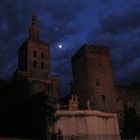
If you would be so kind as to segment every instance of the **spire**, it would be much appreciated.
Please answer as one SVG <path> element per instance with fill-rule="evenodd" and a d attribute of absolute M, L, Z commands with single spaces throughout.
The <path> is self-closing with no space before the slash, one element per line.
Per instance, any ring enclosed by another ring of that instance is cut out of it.
<path fill-rule="evenodd" d="M 31 39 L 35 39 L 35 40 L 39 39 L 39 28 L 36 22 L 36 17 L 35 13 L 33 13 L 32 18 L 32 23 L 30 28 L 29 29 L 29 38 Z"/>
<path fill-rule="evenodd" d="M 36 17 L 35 13 L 33 13 L 32 18 L 32 25 L 36 24 Z"/>

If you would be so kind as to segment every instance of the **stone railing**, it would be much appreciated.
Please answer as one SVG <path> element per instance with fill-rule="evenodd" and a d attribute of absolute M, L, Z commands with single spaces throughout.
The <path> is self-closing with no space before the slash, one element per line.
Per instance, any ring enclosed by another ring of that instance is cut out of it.
<path fill-rule="evenodd" d="M 59 139 L 59 137 L 55 137 L 57 138 L 53 140 L 121 140 L 120 136 L 116 135 L 109 135 L 111 136 L 107 135 L 91 135 L 85 136 L 87 135 L 81 136 L 83 135 L 79 136 L 81 135 L 77 136 L 64 136 Z"/>

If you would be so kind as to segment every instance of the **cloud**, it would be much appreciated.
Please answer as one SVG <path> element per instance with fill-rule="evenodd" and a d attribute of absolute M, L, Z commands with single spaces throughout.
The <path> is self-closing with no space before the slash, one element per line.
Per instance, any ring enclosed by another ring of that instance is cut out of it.
<path fill-rule="evenodd" d="M 85 0 L 81 0 L 80 2 L 78 1 L 72 0 L 68 1 L 70 0 L 59 0 L 59 2 L 56 0 L 48 0 L 46 5 L 46 9 L 47 13 L 49 13 L 53 19 L 62 23 L 64 22 L 65 23 L 73 22 L 79 14 L 84 8 L 86 3 L 85 4 Z"/>
<path fill-rule="evenodd" d="M 91 31 L 87 40 L 90 42 L 108 46 L 111 48 L 114 73 L 118 79 L 128 79 L 131 74 L 133 78 L 137 78 L 139 67 L 138 63 L 139 57 L 139 50 L 140 26 L 140 22 L 139 18 L 140 14 L 139 5 L 133 4 L 125 5 L 126 0 L 121 3 L 122 12 L 118 6 L 121 0 L 116 1 L 110 0 L 106 1 L 104 0 L 96 1 L 88 0 L 90 1 L 82 0 L 40 0 L 42 1 L 34 0 L 26 1 L 10 0 L 6 0 L 1 3 L 0 8 L 0 14 L 1 18 L 0 23 L 0 31 L 1 35 L 0 42 L 0 77 L 4 78 L 11 74 L 16 68 L 17 64 L 17 50 L 28 37 L 28 28 L 31 23 L 31 16 L 34 10 L 36 12 L 38 24 L 40 28 L 40 34 L 42 39 L 50 42 L 52 47 L 52 69 L 53 73 L 59 74 L 61 78 L 61 85 L 66 85 L 71 79 L 71 65 L 70 60 L 72 55 L 77 51 L 81 44 L 76 42 L 84 42 L 86 36 L 87 30 L 91 30 L 92 24 L 95 23 L 94 28 L 97 24 L 96 30 L 95 28 Z M 56 46 L 60 43 L 64 43 L 64 49 L 60 50 L 56 49 Z M 92 4 L 96 4 L 93 7 Z M 100 15 L 95 15 L 99 13 Z M 115 6 L 116 8 L 116 13 L 115 10 Z"/>
<path fill-rule="evenodd" d="M 68 85 L 69 82 L 72 81 L 72 72 L 71 61 L 71 57 L 74 55 L 81 45 L 78 42 L 74 41 L 72 42 L 74 43 L 68 42 L 64 42 L 62 49 L 59 49 L 57 46 L 52 48 L 52 53 L 54 53 L 50 55 L 52 55 L 52 73 L 58 75 L 59 75 L 60 79 L 61 93 L 61 94 L 65 95 L 69 93 L 69 89 L 70 87 Z"/>
<path fill-rule="evenodd" d="M 0 47 L 0 77 L 3 78 L 7 78 L 12 75 L 17 66 L 17 51 L 18 49 L 25 39 L 27 34 L 26 33 L 25 31 L 28 30 L 26 24 L 28 21 L 28 16 L 25 21 L 25 18 L 30 10 L 29 9 L 24 11 L 25 7 L 24 8 L 25 4 L 22 5 L 23 2 L 14 0 L 13 1 L 8 0 L 4 1 L 3 1 L 0 6 L 0 14 L 1 18 L 0 23 L 0 31 L 1 35 L 0 42 L 1 46 Z"/>
<path fill-rule="evenodd" d="M 75 44 L 74 47 L 71 43 L 71 45 L 69 44 L 65 44 L 61 46 L 63 46 L 60 50 L 57 45 L 55 49 L 54 47 L 52 50 L 53 55 L 52 53 L 52 61 L 57 61 L 57 62 L 67 59 L 69 59 L 69 61 L 74 53 L 75 51 L 76 53 L 76 49 L 77 49 Z M 54 53 L 55 52 L 57 53 Z"/>
<path fill-rule="evenodd" d="M 68 94 L 69 92 L 69 90 L 70 86 L 69 88 L 68 84 L 72 79 L 72 72 L 70 59 L 61 59 L 61 60 L 53 62 L 52 69 L 52 73 L 55 75 L 59 75 L 60 80 L 61 94 L 64 95 Z"/>
<path fill-rule="evenodd" d="M 139 73 L 140 65 L 139 63 L 140 59 L 140 42 L 136 40 L 135 36 L 131 37 L 131 33 L 129 34 L 127 34 L 127 39 L 125 39 L 120 35 L 119 37 L 119 34 L 116 38 L 116 36 L 109 35 L 111 36 L 107 36 L 103 34 L 96 34 L 96 43 L 94 41 L 91 43 L 95 44 L 101 44 L 101 45 L 110 47 L 111 55 L 111 60 L 114 77 L 116 82 L 121 83 L 126 83 L 130 82 L 134 80 L 139 80 L 140 82 L 140 77 Z M 95 36 L 95 34 L 91 34 L 94 36 Z"/>
<path fill-rule="evenodd" d="M 31 16 L 34 10 L 37 15 L 38 19 L 37 17 L 38 22 L 41 32 L 41 38 L 44 38 L 50 42 L 53 47 L 56 43 L 64 40 L 70 37 L 71 35 L 79 33 L 81 30 L 80 24 L 75 22 L 76 19 L 80 13 L 84 8 L 85 4 L 83 0 L 80 3 L 74 0 L 69 1 L 63 0 L 58 1 L 54 0 L 48 0 L 46 3 L 46 0 L 39 1 L 37 0 L 33 0 L 26 2 L 27 1 L 10 0 L 6 0 L 1 3 L 0 8 L 0 14 L 1 18 L 0 23 L 0 31 L 1 35 L 0 44 L 1 44 L 0 49 L 0 68 L 1 66 L 0 73 L 0 77 L 4 77 L 3 78 L 7 77 L 12 74 L 12 72 L 16 69 L 17 65 L 17 50 L 28 37 L 28 29 L 31 23 Z M 66 54 L 65 56 L 61 56 L 59 57 L 63 57 L 63 60 L 67 58 Z M 55 51 L 54 49 L 54 53 L 55 55 Z"/>
<path fill-rule="evenodd" d="M 44 27 L 46 30 L 47 31 L 42 34 L 44 35 L 42 36 L 46 36 L 48 40 L 53 44 L 58 43 L 56 42 L 62 41 L 66 39 L 68 39 L 69 36 L 72 36 L 77 34 L 81 32 L 82 31 L 82 27 L 81 23 L 78 22 L 77 19 L 86 6 L 86 4 L 85 0 L 78 1 L 72 0 L 71 1 L 65 0 L 60 0 L 59 2 L 55 0 L 48 0 L 46 4 L 45 5 L 45 12 L 47 17 L 49 17 L 49 20 L 43 18 L 48 21 Z M 46 32 L 49 33 L 46 35 Z"/>
<path fill-rule="evenodd" d="M 49 42 L 53 45 L 59 42 L 63 42 L 63 41 L 68 39 L 70 37 L 80 33 L 82 30 L 82 26 L 81 28 L 80 24 L 76 23 L 70 24 L 71 23 L 67 24 L 53 24 L 53 22 L 49 24 L 49 26 L 48 24 L 46 28 L 46 32 L 43 33 L 44 36 L 48 36 L 46 37 L 48 41 L 49 39 Z M 49 34 L 46 34 L 47 33 Z"/>
<path fill-rule="evenodd" d="M 140 57 L 139 53 L 140 51 L 140 41 L 139 43 L 140 37 L 140 22 L 139 18 L 140 14 L 140 5 L 131 5 L 131 8 L 130 6 L 122 12 L 120 13 L 122 14 L 116 13 L 112 13 L 108 16 L 100 19 L 100 23 L 97 28 L 90 32 L 87 40 L 90 42 L 97 44 L 101 44 L 101 45 L 110 47 L 111 51 L 111 57 L 113 69 L 114 77 L 115 75 L 115 80 L 119 82 L 127 81 L 131 82 L 133 80 L 140 80 L 139 71 L 140 67 L 139 63 Z"/>
<path fill-rule="evenodd" d="M 65 59 L 58 62 L 55 62 L 55 63 L 53 67 L 53 71 L 55 71 L 60 75 L 64 75 L 71 76 L 72 72 L 71 71 L 71 64 L 70 59 Z"/>
<path fill-rule="evenodd" d="M 53 0 L 47 0 L 49 1 L 43 0 L 40 1 L 36 0 L 25 1 L 11 0 L 7 0 L 0 4 L 0 14 L 1 18 L 0 23 L 0 31 L 1 35 L 0 42 L 1 46 L 0 47 L 0 78 L 9 78 L 17 68 L 17 61 L 18 49 L 22 44 L 28 37 L 28 29 L 31 23 L 31 16 L 34 10 L 37 16 L 37 21 L 40 28 L 40 38 L 51 43 L 52 57 L 52 73 L 58 74 L 61 79 L 61 88 L 63 93 L 68 93 L 67 84 L 71 79 L 71 64 L 70 59 L 75 49 L 70 45 L 72 45 L 71 40 L 68 46 L 66 44 L 65 48 L 60 51 L 54 47 L 59 43 L 62 43 L 72 39 L 70 38 L 82 32 L 82 27 L 81 23 L 77 21 L 77 19 L 85 8 L 86 4 L 85 0 L 78 1 L 72 0 L 71 1 L 65 0 L 59 0 L 61 1 Z"/>
<path fill-rule="evenodd" d="M 132 5 L 132 7 L 130 7 L 123 13 L 118 13 L 112 14 L 107 17 L 101 19 L 100 21 L 101 25 L 99 29 L 98 28 L 98 32 L 105 33 L 109 33 L 115 35 L 123 33 L 128 32 L 131 30 L 132 30 L 136 29 L 140 27 L 140 4 L 136 5 Z"/>

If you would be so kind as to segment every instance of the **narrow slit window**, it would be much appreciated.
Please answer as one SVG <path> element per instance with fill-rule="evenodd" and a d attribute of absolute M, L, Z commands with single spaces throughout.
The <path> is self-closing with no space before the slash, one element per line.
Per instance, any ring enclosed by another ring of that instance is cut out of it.
<path fill-rule="evenodd" d="M 36 57 L 37 55 L 36 51 L 33 51 L 33 56 Z"/>
<path fill-rule="evenodd" d="M 37 63 L 35 59 L 33 62 L 33 67 L 36 68 L 37 67 Z"/>
<path fill-rule="evenodd" d="M 105 95 L 102 95 L 102 101 L 105 102 Z"/>
<path fill-rule="evenodd" d="M 44 59 L 44 54 L 45 53 L 41 52 L 41 58 Z"/>
<path fill-rule="evenodd" d="M 98 79 L 96 79 L 96 86 L 100 86 L 100 80 Z"/>
<path fill-rule="evenodd" d="M 44 69 L 44 62 L 41 62 L 41 69 Z"/>

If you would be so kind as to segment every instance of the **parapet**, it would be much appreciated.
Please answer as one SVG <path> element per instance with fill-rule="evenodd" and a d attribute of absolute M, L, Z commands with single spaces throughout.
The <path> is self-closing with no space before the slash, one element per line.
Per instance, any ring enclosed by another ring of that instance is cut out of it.
<path fill-rule="evenodd" d="M 56 113 L 57 116 L 95 116 L 105 118 L 117 118 L 117 114 L 115 113 L 109 113 L 96 110 L 57 110 Z"/>
<path fill-rule="evenodd" d="M 82 46 L 84 47 L 86 52 L 89 53 L 93 53 L 99 55 L 109 56 L 110 54 L 110 52 L 109 47 L 105 47 L 97 45 L 86 45 Z"/>
<path fill-rule="evenodd" d="M 72 59 L 72 63 L 75 59 L 80 58 L 78 57 L 85 55 L 83 56 L 88 55 L 92 54 L 94 56 L 99 56 L 108 57 L 110 55 L 110 51 L 109 47 L 105 47 L 97 45 L 89 44 L 84 44 L 79 50 L 72 58 L 71 61 Z"/>

